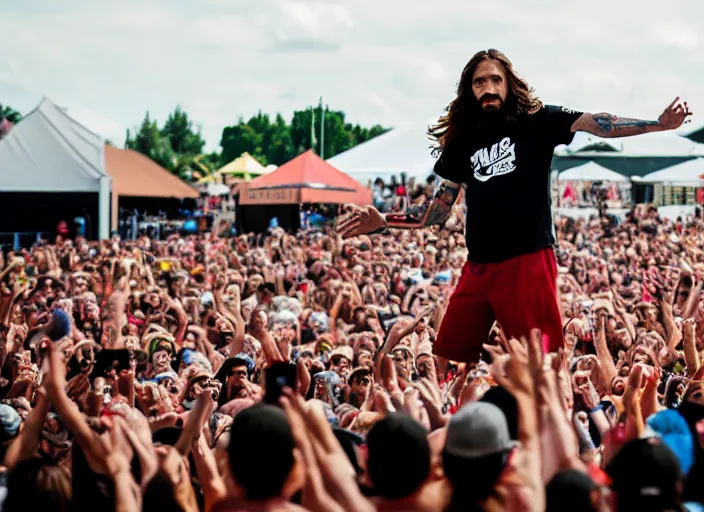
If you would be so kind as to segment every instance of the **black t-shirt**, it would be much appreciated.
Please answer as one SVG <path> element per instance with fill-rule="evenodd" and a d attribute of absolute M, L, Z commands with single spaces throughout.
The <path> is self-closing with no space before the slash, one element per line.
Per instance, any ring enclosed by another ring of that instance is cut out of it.
<path fill-rule="evenodd" d="M 522 116 L 514 122 L 503 122 L 481 130 L 457 135 L 448 145 L 435 165 L 435 173 L 447 180 L 466 185 L 467 220 L 466 225 L 466 240 L 469 261 L 476 263 L 498 262 L 552 246 L 556 243 L 551 206 L 550 179 L 552 157 L 556 146 L 570 143 L 574 136 L 570 126 L 583 114 L 562 107 L 546 105 L 534 114 Z"/>

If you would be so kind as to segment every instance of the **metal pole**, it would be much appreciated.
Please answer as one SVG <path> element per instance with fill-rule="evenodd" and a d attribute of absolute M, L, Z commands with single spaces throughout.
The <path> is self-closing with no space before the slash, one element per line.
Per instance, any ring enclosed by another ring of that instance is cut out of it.
<path fill-rule="evenodd" d="M 325 159 L 324 152 L 325 151 L 324 144 L 325 140 L 324 137 L 325 121 L 326 113 L 323 107 L 322 101 L 322 97 L 320 98 L 321 120 L 321 132 L 320 151 L 320 155 L 321 159 Z"/>

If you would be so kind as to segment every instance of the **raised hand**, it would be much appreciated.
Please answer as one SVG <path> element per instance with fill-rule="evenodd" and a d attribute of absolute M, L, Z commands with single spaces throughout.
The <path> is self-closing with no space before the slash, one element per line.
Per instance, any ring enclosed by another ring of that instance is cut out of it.
<path fill-rule="evenodd" d="M 371 206 L 364 207 L 354 206 L 348 206 L 348 213 L 338 219 L 336 223 L 336 232 L 344 238 L 349 238 L 361 235 L 374 233 L 385 228 L 387 224 L 381 213 L 375 208 Z"/>
<path fill-rule="evenodd" d="M 661 127 L 666 130 L 671 130 L 679 128 L 692 113 L 689 109 L 688 105 L 686 101 L 682 101 L 679 95 L 664 111 L 660 116 L 658 120 Z"/>
<path fill-rule="evenodd" d="M 592 382 L 590 378 L 587 378 L 586 382 L 577 388 L 575 391 L 581 395 L 586 406 L 590 409 L 595 409 L 599 405 L 600 401 L 600 396 Z"/>
<path fill-rule="evenodd" d="M 416 383 L 415 388 L 419 391 L 419 396 L 427 412 L 431 425 L 431 429 L 443 428 L 449 420 L 449 416 L 443 412 L 443 399 L 442 392 L 437 384 L 430 379 L 424 378 Z"/>

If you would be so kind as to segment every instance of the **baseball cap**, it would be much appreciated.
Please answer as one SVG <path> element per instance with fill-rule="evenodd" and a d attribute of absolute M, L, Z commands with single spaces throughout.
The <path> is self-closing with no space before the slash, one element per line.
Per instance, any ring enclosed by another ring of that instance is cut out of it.
<path fill-rule="evenodd" d="M 410 495 L 417 491 L 427 479 L 430 472 L 430 448 L 427 439 L 427 432 L 422 426 L 409 416 L 393 413 L 373 425 L 367 436 L 367 446 L 368 454 L 367 469 L 375 491 L 379 495 L 388 499 L 399 499 Z"/>
<path fill-rule="evenodd" d="M 0 404 L 0 442 L 5 442 L 14 439 L 18 434 L 21 423 L 21 419 L 17 411 L 11 406 L 4 404 Z"/>
<path fill-rule="evenodd" d="M 686 421 L 678 411 L 673 409 L 667 409 L 650 416 L 647 420 L 647 425 L 648 429 L 661 438 L 677 457 L 683 474 L 686 476 L 695 462 L 694 439 Z"/>
<path fill-rule="evenodd" d="M 546 512 L 561 512 L 565 510 L 570 510 L 570 512 L 589 512 L 596 511 L 591 501 L 591 493 L 599 488 L 596 484 L 586 473 L 573 469 L 558 472 L 546 486 Z"/>
<path fill-rule="evenodd" d="M 155 352 L 159 351 L 164 350 L 168 352 L 173 355 L 175 351 L 175 345 L 173 340 L 170 335 L 163 335 L 159 336 L 155 336 L 150 342 L 148 348 L 148 352 L 150 361 Z"/>
<path fill-rule="evenodd" d="M 657 437 L 633 440 L 624 445 L 605 470 L 612 480 L 612 490 L 618 495 L 619 509 L 642 510 L 682 510 L 678 505 L 678 484 L 682 478 L 680 466 L 676 456 L 668 447 L 665 442 Z"/>
<path fill-rule="evenodd" d="M 462 407 L 453 415 L 447 428 L 447 437 L 444 452 L 450 455 L 465 458 L 478 458 L 493 454 L 510 451 L 520 445 L 517 441 L 511 441 L 507 420 L 500 408 L 490 403 L 482 402 L 473 402 Z"/>
<path fill-rule="evenodd" d="M 228 453 L 230 466 L 234 479 L 244 489 L 247 500 L 265 500 L 279 495 L 295 462 L 294 453 L 295 444 L 291 428 L 282 408 L 263 404 L 243 409 L 235 417 L 231 427 Z"/>

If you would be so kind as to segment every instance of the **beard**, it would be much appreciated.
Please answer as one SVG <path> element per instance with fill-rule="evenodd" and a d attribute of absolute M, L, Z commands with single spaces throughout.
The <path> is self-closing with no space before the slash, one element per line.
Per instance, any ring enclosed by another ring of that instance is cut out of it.
<path fill-rule="evenodd" d="M 493 95 L 484 95 L 477 103 L 478 112 L 477 118 L 481 127 L 498 127 L 506 123 L 508 119 L 506 104 L 504 100 L 497 96 Z M 489 99 L 497 101 L 492 103 L 486 104 L 484 102 Z"/>

